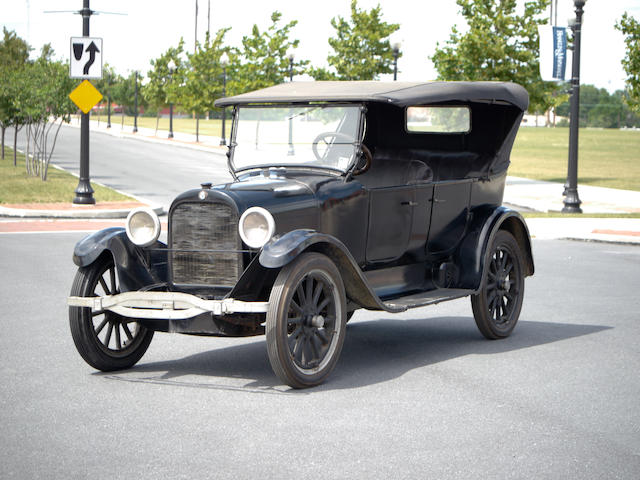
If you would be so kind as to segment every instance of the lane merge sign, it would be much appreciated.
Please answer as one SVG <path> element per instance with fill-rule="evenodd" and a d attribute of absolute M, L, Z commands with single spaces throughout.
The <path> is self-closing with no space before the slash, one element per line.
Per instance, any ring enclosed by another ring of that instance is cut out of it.
<path fill-rule="evenodd" d="M 97 79 L 102 78 L 103 57 L 102 54 L 102 38 L 88 37 L 72 37 L 70 40 L 70 78 L 93 79 Z"/>

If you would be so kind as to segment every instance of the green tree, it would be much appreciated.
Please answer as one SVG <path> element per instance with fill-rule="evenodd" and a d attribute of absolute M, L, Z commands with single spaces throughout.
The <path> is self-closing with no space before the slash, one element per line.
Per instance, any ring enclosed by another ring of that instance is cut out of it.
<path fill-rule="evenodd" d="M 290 40 L 290 31 L 298 22 L 295 20 L 280 26 L 282 15 L 279 11 L 274 11 L 271 16 L 271 24 L 266 30 L 261 32 L 257 25 L 253 26 L 251 35 L 242 37 L 242 48 L 239 57 L 230 55 L 232 61 L 229 70 L 228 94 L 237 94 L 282 83 L 289 75 L 290 63 L 287 52 L 298 47 L 299 39 Z M 293 66 L 293 75 L 303 74 L 309 61 L 301 59 L 294 59 Z"/>
<path fill-rule="evenodd" d="M 95 80 L 94 85 L 99 92 L 104 96 L 102 102 L 107 105 L 110 105 L 112 103 L 113 95 L 113 90 L 118 80 L 118 75 L 113 67 L 107 63 L 103 66 L 103 72 L 102 78 Z M 110 108 L 109 106 L 106 108 Z"/>
<path fill-rule="evenodd" d="M 185 72 L 186 82 L 182 90 L 181 103 L 183 107 L 195 113 L 197 118 L 196 125 L 196 141 L 199 141 L 199 116 L 214 109 L 214 101 L 222 95 L 223 71 L 220 59 L 224 52 L 228 52 L 229 48 L 224 46 L 224 37 L 231 27 L 218 30 L 212 40 L 207 32 L 205 43 L 198 46 L 195 52 L 191 54 L 187 54 L 189 67 Z"/>
<path fill-rule="evenodd" d="M 142 91 L 143 96 L 150 107 L 156 110 L 156 134 L 158 129 L 159 113 L 162 108 L 170 103 L 176 103 L 178 96 L 177 87 L 182 84 L 181 77 L 185 71 L 182 59 L 184 42 L 182 37 L 177 47 L 171 47 L 159 57 L 150 61 L 153 68 L 147 72 L 148 81 Z M 173 69 L 171 72 L 169 66 L 173 62 Z"/>
<path fill-rule="evenodd" d="M 640 23 L 626 12 L 625 12 L 620 20 L 615 27 L 625 35 L 626 55 L 622 62 L 623 67 L 627 75 L 626 84 L 627 95 L 624 100 L 634 112 L 640 112 Z"/>
<path fill-rule="evenodd" d="M 122 127 L 124 123 L 124 115 L 135 115 L 135 85 L 137 79 L 138 85 L 138 109 L 143 108 L 146 104 L 145 100 L 141 93 L 143 77 L 138 73 L 136 78 L 136 72 L 132 70 L 126 78 L 118 75 L 112 88 L 113 96 L 114 101 L 120 106 L 122 118 L 121 125 Z"/>
<path fill-rule="evenodd" d="M 580 127 L 616 128 L 640 126 L 640 116 L 634 114 L 624 102 L 624 92 L 620 91 L 610 94 L 606 89 L 587 84 L 581 86 L 580 101 Z M 558 106 L 556 113 L 561 116 L 569 116 L 569 103 L 565 102 Z"/>
<path fill-rule="evenodd" d="M 441 80 L 487 80 L 508 81 L 522 84 L 527 90 L 530 97 L 530 112 L 544 112 L 563 98 L 555 96 L 561 88 L 554 83 L 542 81 L 539 71 L 539 44 L 538 25 L 546 23 L 545 11 L 550 0 L 530 0 L 525 2 L 523 15 L 516 14 L 518 0 L 457 0 L 461 13 L 470 28 L 462 34 L 454 24 L 449 40 L 442 46 L 437 44 L 432 60 Z"/>
<path fill-rule="evenodd" d="M 14 88 L 20 85 L 17 81 L 16 76 L 16 72 L 25 68 L 28 63 L 29 53 L 32 49 L 24 40 L 17 36 L 14 31 L 9 31 L 3 26 L 3 38 L 0 42 L 0 119 L 1 141 L 2 145 L 1 150 L 1 158 L 5 159 L 5 150 L 4 145 L 6 128 L 14 125 L 14 165 L 17 160 L 15 144 L 17 141 L 17 134 L 21 124 L 16 123 L 19 113 L 14 100 L 15 96 Z"/>
<path fill-rule="evenodd" d="M 351 1 L 351 18 L 347 20 L 339 16 L 331 20 L 331 24 L 335 30 L 335 36 L 328 41 L 334 53 L 328 56 L 327 60 L 332 70 L 323 68 L 310 68 L 310 74 L 317 80 L 372 80 L 377 79 L 379 75 L 393 72 L 393 51 L 388 37 L 399 29 L 399 25 L 386 23 L 382 19 L 382 14 L 380 4 L 369 11 L 358 9 L 356 0 Z"/>

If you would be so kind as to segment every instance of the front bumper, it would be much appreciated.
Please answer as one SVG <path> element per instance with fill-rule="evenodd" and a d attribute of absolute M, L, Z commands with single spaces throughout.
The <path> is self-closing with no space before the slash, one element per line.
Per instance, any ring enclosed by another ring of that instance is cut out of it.
<path fill-rule="evenodd" d="M 95 312 L 107 310 L 129 318 L 164 320 L 178 320 L 191 318 L 204 313 L 211 313 L 218 316 L 227 314 L 240 313 L 266 313 L 268 308 L 268 302 L 245 302 L 232 299 L 214 300 L 206 300 L 190 294 L 178 292 L 144 292 L 135 291 L 100 297 L 68 297 L 67 302 L 69 306 L 90 308 Z"/>

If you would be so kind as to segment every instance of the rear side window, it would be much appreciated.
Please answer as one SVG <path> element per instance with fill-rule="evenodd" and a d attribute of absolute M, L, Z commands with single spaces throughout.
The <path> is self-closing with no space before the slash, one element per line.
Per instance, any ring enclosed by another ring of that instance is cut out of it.
<path fill-rule="evenodd" d="M 408 132 L 423 133 L 467 133 L 471 130 L 470 115 L 470 109 L 466 106 L 412 106 L 407 108 L 406 115 L 406 128 Z"/>

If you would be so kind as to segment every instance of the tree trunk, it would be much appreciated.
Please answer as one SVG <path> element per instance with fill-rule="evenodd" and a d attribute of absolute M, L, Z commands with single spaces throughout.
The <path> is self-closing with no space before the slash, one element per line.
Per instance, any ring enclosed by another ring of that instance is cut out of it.
<path fill-rule="evenodd" d="M 5 158 L 5 147 L 4 143 L 5 139 L 5 135 L 6 127 L 3 125 L 1 128 L 2 147 L 1 148 L 1 159 L 4 160 Z"/>
<path fill-rule="evenodd" d="M 158 110 L 156 117 L 156 123 L 155 134 L 153 135 L 157 136 L 158 129 L 159 125 L 160 111 Z"/>
<path fill-rule="evenodd" d="M 199 143 L 199 116 L 196 116 L 196 143 Z"/>

